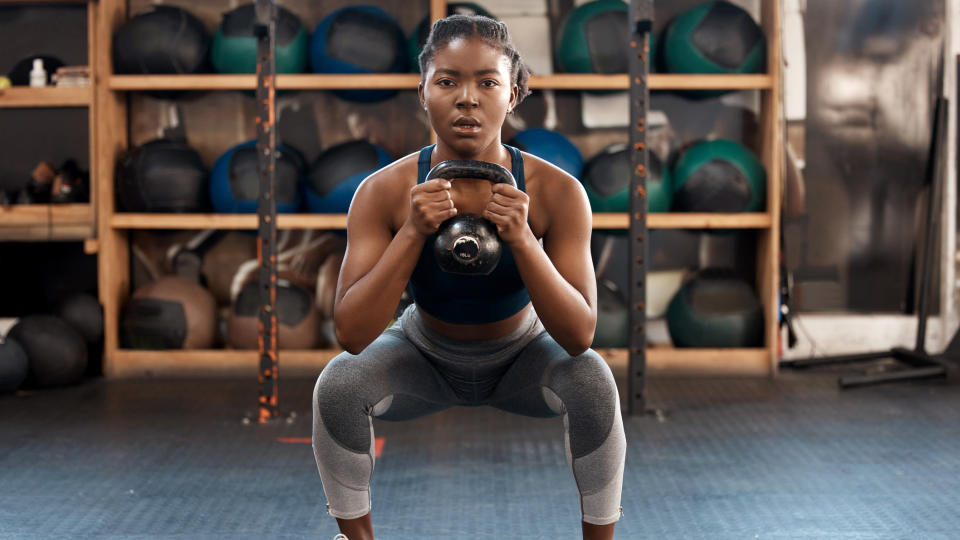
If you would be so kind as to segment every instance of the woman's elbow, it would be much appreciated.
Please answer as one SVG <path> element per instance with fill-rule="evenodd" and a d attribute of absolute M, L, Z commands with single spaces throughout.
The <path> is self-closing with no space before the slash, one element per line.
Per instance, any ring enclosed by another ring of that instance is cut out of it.
<path fill-rule="evenodd" d="M 592 344 L 595 332 L 591 331 L 569 336 L 561 345 L 567 353 L 574 357 L 582 354 L 588 350 Z"/>
<path fill-rule="evenodd" d="M 335 326 L 335 334 L 337 341 L 342 348 L 347 352 L 355 355 L 359 354 L 373 341 L 362 337 L 358 333 L 349 331 L 337 323 Z"/>

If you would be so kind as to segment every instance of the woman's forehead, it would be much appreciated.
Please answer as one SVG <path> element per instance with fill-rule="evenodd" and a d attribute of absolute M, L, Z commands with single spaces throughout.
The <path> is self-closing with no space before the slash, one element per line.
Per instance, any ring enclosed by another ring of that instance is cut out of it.
<path fill-rule="evenodd" d="M 447 64 L 462 64 L 468 60 L 471 64 L 490 64 L 486 67 L 496 69 L 509 68 L 509 60 L 502 49 L 490 44 L 475 35 L 468 37 L 459 37 L 452 40 L 443 46 L 437 48 L 433 61 L 434 65 Z"/>

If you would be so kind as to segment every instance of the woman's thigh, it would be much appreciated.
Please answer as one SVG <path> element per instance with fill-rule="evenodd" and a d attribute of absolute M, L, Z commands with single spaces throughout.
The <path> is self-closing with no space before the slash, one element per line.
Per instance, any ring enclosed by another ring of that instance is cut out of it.
<path fill-rule="evenodd" d="M 334 359 L 326 366 L 318 379 L 314 394 L 314 413 L 331 436 L 344 446 L 354 451 L 365 451 L 370 445 L 369 416 L 387 420 L 408 420 L 443 410 L 456 403 L 456 398 L 446 382 L 420 351 L 409 342 L 398 329 L 388 329 L 358 355 L 343 353 Z"/>
<path fill-rule="evenodd" d="M 547 417 L 566 414 L 571 440 L 571 451 L 574 458 L 587 454 L 601 445 L 614 425 L 614 417 L 619 414 L 619 396 L 614 378 L 609 367 L 600 355 L 591 349 L 577 356 L 571 356 L 545 332 L 529 343 L 521 353 L 499 384 L 490 402 L 492 406 L 511 412 L 528 416 Z"/>

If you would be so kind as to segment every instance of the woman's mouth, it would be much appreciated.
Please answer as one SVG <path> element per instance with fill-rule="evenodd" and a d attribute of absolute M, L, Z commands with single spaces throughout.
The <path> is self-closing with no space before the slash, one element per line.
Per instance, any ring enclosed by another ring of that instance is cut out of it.
<path fill-rule="evenodd" d="M 456 133 L 465 135 L 474 134 L 480 131 L 480 124 L 476 120 L 470 119 L 459 119 L 453 123 L 453 129 Z"/>

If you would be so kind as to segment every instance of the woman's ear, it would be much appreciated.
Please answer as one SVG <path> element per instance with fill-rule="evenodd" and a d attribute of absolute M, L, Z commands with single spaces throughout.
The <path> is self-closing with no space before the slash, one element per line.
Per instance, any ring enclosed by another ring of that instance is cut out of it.
<path fill-rule="evenodd" d="M 418 93 L 419 101 L 422 108 L 426 109 L 424 91 L 424 86 L 422 81 L 418 83 L 418 90 L 417 88 Z"/>
<path fill-rule="evenodd" d="M 513 84 L 511 87 L 511 93 L 509 105 L 508 109 L 508 113 L 512 112 L 516 107 L 519 94 L 519 88 L 517 84 Z"/>

